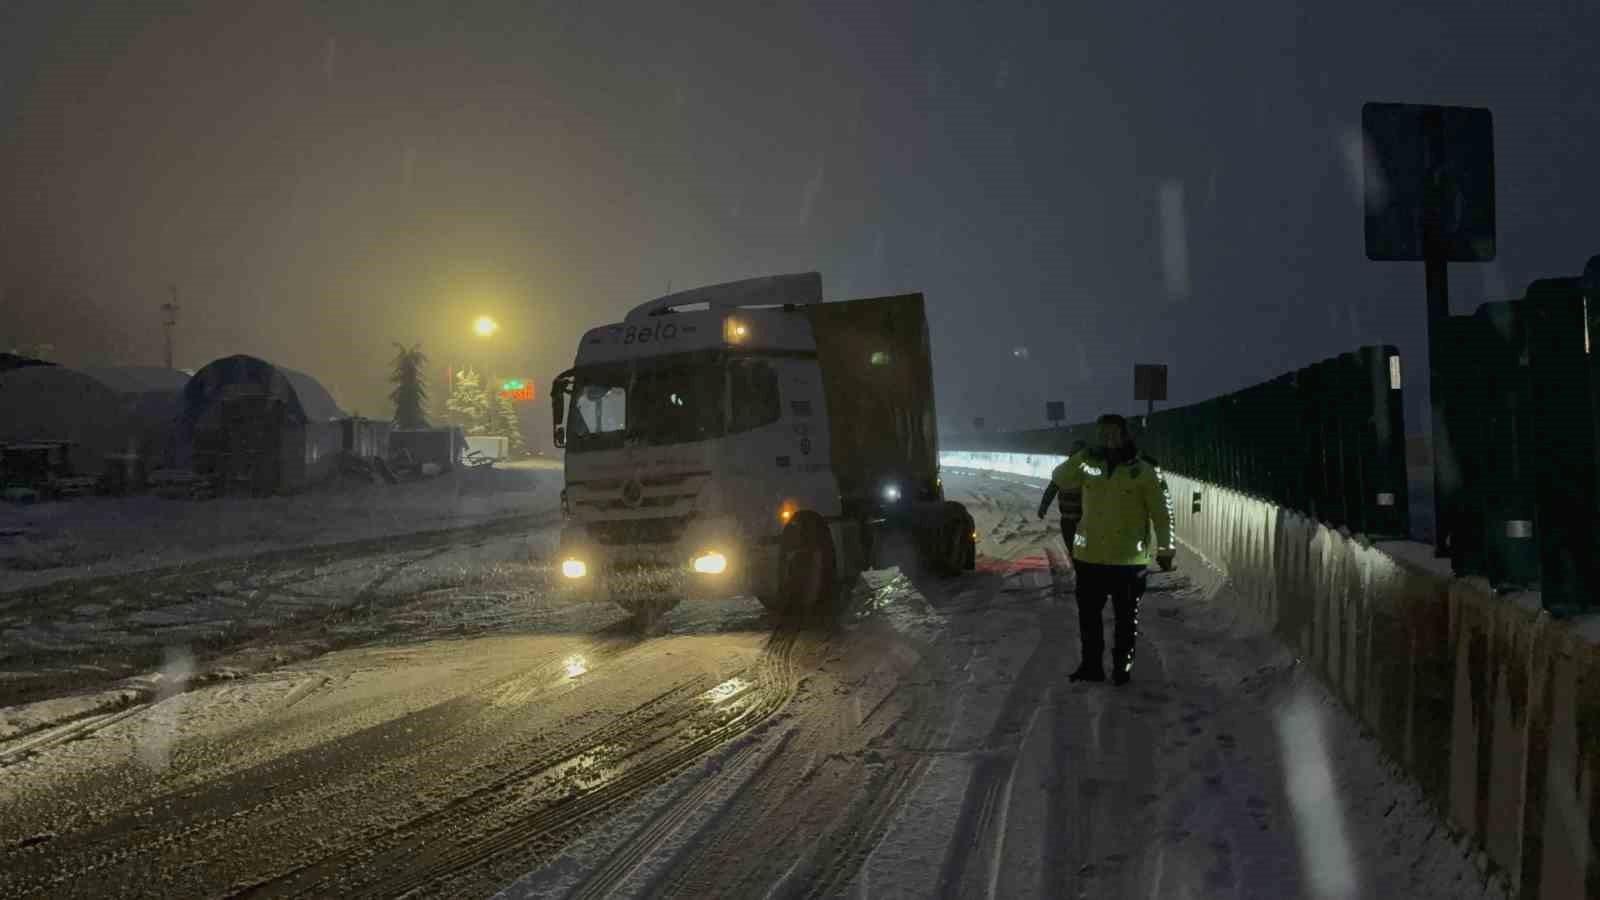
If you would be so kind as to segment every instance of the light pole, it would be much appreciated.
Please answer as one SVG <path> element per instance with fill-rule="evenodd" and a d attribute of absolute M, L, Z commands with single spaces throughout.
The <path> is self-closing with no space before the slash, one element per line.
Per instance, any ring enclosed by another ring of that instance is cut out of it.
<path fill-rule="evenodd" d="M 164 314 L 163 323 L 165 335 L 165 367 L 170 370 L 173 366 L 173 332 L 177 322 L 177 318 L 180 308 L 178 304 L 177 289 L 175 285 L 170 287 L 171 301 L 161 306 L 161 310 Z"/>

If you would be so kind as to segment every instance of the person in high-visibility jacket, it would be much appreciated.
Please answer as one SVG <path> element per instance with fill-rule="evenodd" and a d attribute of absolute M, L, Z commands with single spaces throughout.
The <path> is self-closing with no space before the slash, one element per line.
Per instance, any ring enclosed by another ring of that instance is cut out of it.
<path fill-rule="evenodd" d="M 1053 479 L 1047 485 L 1038 507 L 1038 518 L 1043 520 L 1052 501 L 1059 497 L 1060 522 L 1065 548 L 1070 558 L 1074 546 L 1076 531 L 1082 516 L 1082 489 L 1062 490 Z M 1069 457 L 1087 449 L 1087 442 L 1079 440 L 1074 442 L 1069 451 Z"/>
<path fill-rule="evenodd" d="M 1075 535 L 1072 556 L 1076 576 L 1082 661 L 1070 680 L 1104 681 L 1102 611 L 1108 599 L 1114 610 L 1113 681 L 1120 685 L 1130 680 L 1137 632 L 1138 604 L 1145 589 L 1148 568 L 1153 558 L 1165 572 L 1173 570 L 1175 541 L 1170 493 L 1155 459 L 1139 455 L 1124 417 L 1106 414 L 1098 420 L 1099 446 L 1072 455 L 1052 472 L 1052 481 L 1061 491 L 1082 490 L 1084 513 Z"/>

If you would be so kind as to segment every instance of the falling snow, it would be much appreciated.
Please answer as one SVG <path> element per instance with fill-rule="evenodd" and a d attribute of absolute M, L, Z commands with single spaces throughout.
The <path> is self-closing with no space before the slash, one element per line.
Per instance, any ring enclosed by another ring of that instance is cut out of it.
<path fill-rule="evenodd" d="M 1160 186 L 1159 203 L 1161 246 L 1161 260 L 1166 288 L 1169 296 L 1175 299 L 1182 299 L 1188 296 L 1190 287 L 1188 239 L 1184 205 L 1184 187 L 1182 182 L 1177 180 L 1166 180 Z"/>

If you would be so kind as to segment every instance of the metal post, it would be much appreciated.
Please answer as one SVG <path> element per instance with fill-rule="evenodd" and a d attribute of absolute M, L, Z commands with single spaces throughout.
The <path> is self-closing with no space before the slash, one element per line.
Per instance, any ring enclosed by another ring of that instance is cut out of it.
<path fill-rule="evenodd" d="M 1445 440 L 1445 400 L 1443 396 L 1442 357 L 1444 353 L 1444 329 L 1449 316 L 1447 254 L 1441 221 L 1443 186 L 1440 181 L 1440 166 L 1444 157 L 1442 117 L 1438 111 L 1430 111 L 1423 116 L 1424 169 L 1427 194 L 1424 207 L 1424 250 L 1429 362 L 1429 393 L 1431 416 L 1430 442 L 1432 446 L 1435 531 L 1435 558 L 1443 558 L 1449 555 L 1450 533 L 1455 524 L 1447 498 L 1442 465 Z"/>
<path fill-rule="evenodd" d="M 174 366 L 173 353 L 173 331 L 176 324 L 179 307 L 177 301 L 177 290 L 175 286 L 170 286 L 171 301 L 161 307 L 164 314 L 163 324 L 165 335 L 165 367 L 170 370 Z"/>

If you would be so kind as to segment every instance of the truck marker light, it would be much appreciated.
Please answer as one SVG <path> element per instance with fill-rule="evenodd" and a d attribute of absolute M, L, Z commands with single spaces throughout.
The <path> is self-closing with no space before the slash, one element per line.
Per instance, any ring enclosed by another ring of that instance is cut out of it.
<path fill-rule="evenodd" d="M 797 506 L 793 500 L 786 500 L 780 506 L 778 514 L 780 521 L 785 524 L 789 523 L 793 518 L 797 512 Z"/>
<path fill-rule="evenodd" d="M 730 317 L 724 321 L 724 336 L 726 341 L 730 343 L 738 343 L 744 341 L 750 334 L 749 326 L 739 319 Z"/>
<path fill-rule="evenodd" d="M 727 569 L 727 561 L 725 556 L 712 550 L 694 558 L 692 565 L 695 572 L 702 574 L 721 574 Z"/>
<path fill-rule="evenodd" d="M 582 578 L 586 576 L 587 572 L 587 566 L 582 560 L 574 559 L 568 559 L 562 562 L 562 573 L 566 578 L 573 579 Z"/>

